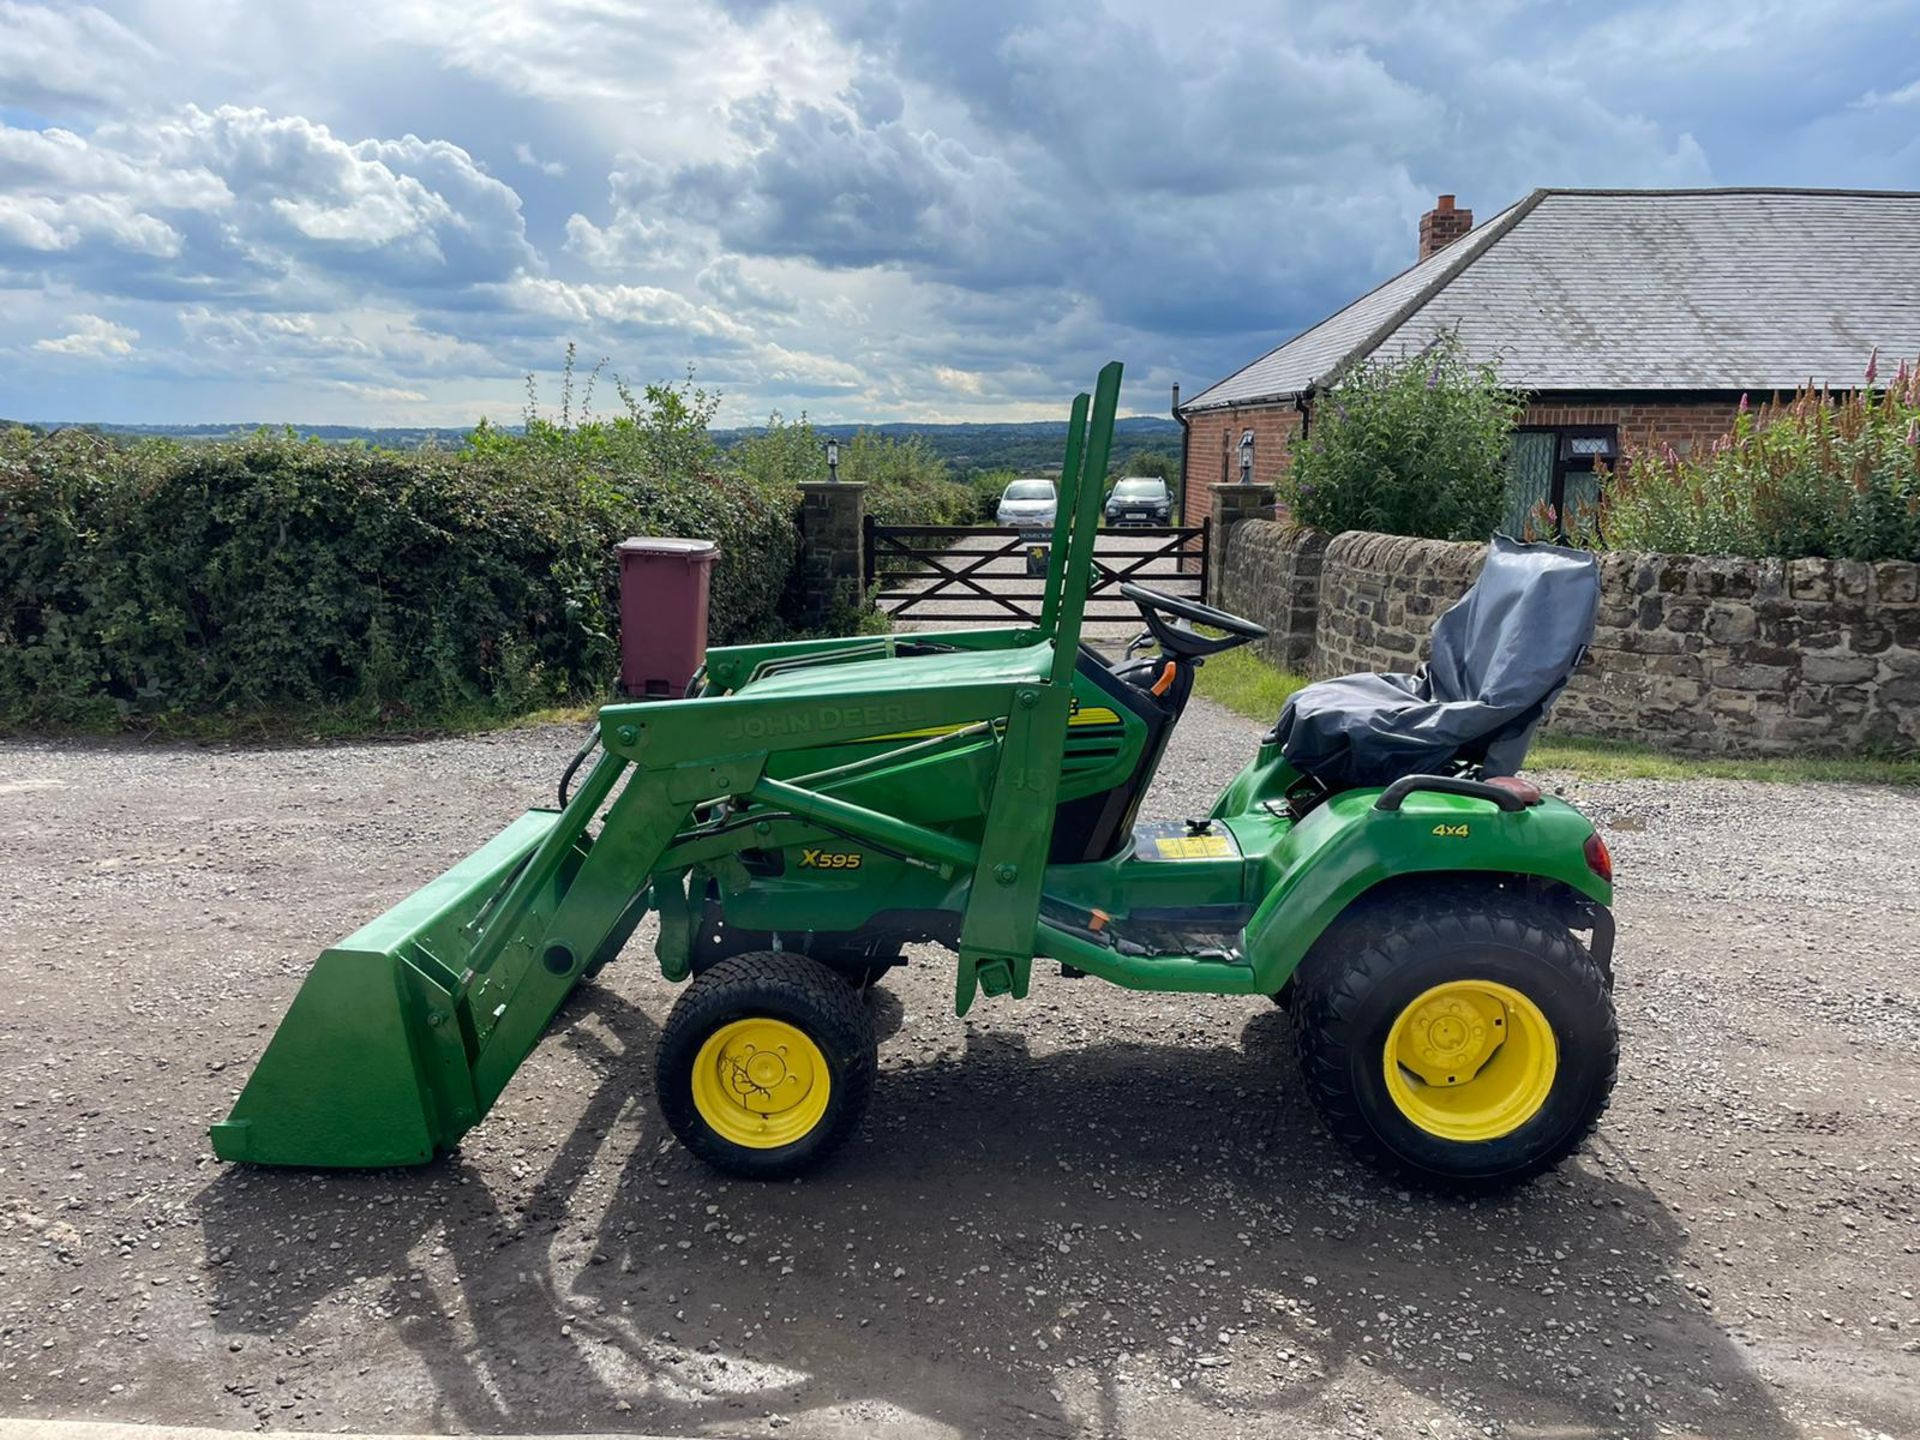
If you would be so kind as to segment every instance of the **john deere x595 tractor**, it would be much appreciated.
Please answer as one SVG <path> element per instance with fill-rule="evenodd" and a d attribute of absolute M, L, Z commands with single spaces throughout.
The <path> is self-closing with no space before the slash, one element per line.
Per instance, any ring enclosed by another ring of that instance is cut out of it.
<path fill-rule="evenodd" d="M 261 1164 L 362 1167 L 428 1162 L 483 1119 L 573 988 L 618 956 L 649 911 L 662 975 L 686 983 L 660 1038 L 655 1076 L 662 1117 L 694 1155 L 741 1177 L 786 1178 L 823 1159 L 856 1127 L 876 1082 L 876 1034 L 863 991 L 912 944 L 939 943 L 957 956 L 956 1010 L 963 1015 L 980 995 L 1026 998 L 1040 958 L 1043 983 L 1092 977 L 1133 990 L 1271 997 L 1291 1009 L 1303 1081 L 1333 1131 L 1365 1159 L 1402 1179 L 1471 1190 L 1516 1182 L 1555 1164 L 1581 1143 L 1605 1107 L 1615 1074 L 1610 857 L 1586 817 L 1514 776 L 1535 727 L 1586 648 L 1598 596 L 1592 557 L 1496 538 L 1474 589 L 1436 626 L 1432 659 L 1410 676 L 1351 676 L 1302 689 L 1204 818 L 1141 824 L 1137 813 L 1205 658 L 1264 635 L 1259 625 L 1194 601 L 1127 584 L 1146 631 L 1116 664 L 1080 642 L 1121 370 L 1116 362 L 1073 405 L 1042 613 L 1030 626 L 713 649 L 684 699 L 606 706 L 551 809 L 531 809 L 472 855 L 319 957 L 213 1145 L 223 1159 Z"/>

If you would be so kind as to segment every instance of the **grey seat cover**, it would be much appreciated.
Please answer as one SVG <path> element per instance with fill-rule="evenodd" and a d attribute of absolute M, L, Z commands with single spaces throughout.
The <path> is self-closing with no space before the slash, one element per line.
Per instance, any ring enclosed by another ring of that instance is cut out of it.
<path fill-rule="evenodd" d="M 1599 596 L 1598 558 L 1588 552 L 1494 536 L 1477 582 L 1434 626 L 1431 659 L 1412 674 L 1359 674 L 1316 682 L 1290 696 L 1274 732 L 1289 763 L 1333 789 L 1386 785 L 1406 775 L 1438 772 L 1455 758 L 1483 758 L 1487 776 L 1512 775 L 1523 762 L 1532 732 L 1570 677 L 1592 639 Z"/>

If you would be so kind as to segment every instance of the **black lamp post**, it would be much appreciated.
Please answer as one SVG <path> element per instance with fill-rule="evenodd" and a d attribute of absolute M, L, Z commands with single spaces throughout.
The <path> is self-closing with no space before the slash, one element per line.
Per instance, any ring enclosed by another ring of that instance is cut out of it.
<path fill-rule="evenodd" d="M 837 471 L 839 455 L 838 439 L 829 437 L 826 441 L 824 446 L 829 472 L 830 481 L 837 483 L 838 479 Z"/>
<path fill-rule="evenodd" d="M 1244 484 L 1253 483 L 1254 433 L 1250 428 L 1244 431 L 1238 446 L 1240 471 L 1240 482 Z"/>

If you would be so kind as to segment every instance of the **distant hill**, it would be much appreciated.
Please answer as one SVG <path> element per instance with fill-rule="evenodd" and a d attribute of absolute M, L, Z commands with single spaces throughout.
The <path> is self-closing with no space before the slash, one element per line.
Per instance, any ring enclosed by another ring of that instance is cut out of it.
<path fill-rule="evenodd" d="M 1001 469 L 1040 473 L 1059 470 L 1067 429 L 1065 420 L 1022 423 L 968 423 L 950 424 L 896 423 L 815 425 L 820 435 L 847 439 L 859 430 L 872 430 L 892 438 L 920 437 L 959 473 Z M 293 425 L 284 428 L 331 443 L 411 449 L 432 445 L 457 448 L 470 432 L 465 428 L 423 427 L 364 427 L 337 425 Z M 1180 426 L 1168 417 L 1131 417 L 1116 421 L 1113 462 L 1116 469 L 1138 451 L 1179 452 Z M 188 442 L 221 440 L 243 436 L 263 427 L 247 424 L 153 425 L 77 422 L 87 429 L 111 435 L 167 438 Z M 715 430 L 714 439 L 725 448 L 758 431 L 759 426 Z M 63 429 L 61 424 L 39 422 L 39 429 Z"/>
<path fill-rule="evenodd" d="M 463 443 L 471 427 L 364 427 L 340 425 L 273 425 L 238 422 L 184 425 L 130 423 L 64 422 L 34 422 L 33 428 L 49 431 L 77 428 L 112 436 L 171 439 L 185 442 L 225 440 L 243 437 L 263 429 L 276 430 L 286 429 L 330 443 L 366 445 L 397 449 L 414 449 L 435 444 L 453 448 Z"/>
<path fill-rule="evenodd" d="M 1067 429 L 1065 420 L 1021 423 L 972 423 L 938 424 L 894 422 L 871 425 L 815 423 L 814 429 L 823 437 L 846 439 L 863 430 L 898 439 L 920 437 L 959 473 L 1006 469 L 1034 473 L 1057 472 L 1062 462 Z M 1145 450 L 1178 454 L 1181 431 L 1176 421 L 1158 417 L 1133 417 L 1116 420 L 1112 464 L 1117 467 L 1133 454 Z M 725 447 L 760 431 L 759 426 L 713 431 L 716 440 Z"/>

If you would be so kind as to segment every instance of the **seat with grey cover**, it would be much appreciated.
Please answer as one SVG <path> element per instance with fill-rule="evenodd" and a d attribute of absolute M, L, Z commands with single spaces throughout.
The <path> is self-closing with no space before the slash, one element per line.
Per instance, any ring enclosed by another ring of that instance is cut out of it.
<path fill-rule="evenodd" d="M 1411 674 L 1358 674 L 1315 682 L 1292 695 L 1269 738 L 1280 741 L 1286 761 L 1330 791 L 1390 784 L 1406 775 L 1451 773 L 1470 768 L 1487 778 L 1513 775 L 1523 763 L 1532 734 L 1583 658 L 1592 638 L 1599 598 L 1598 560 L 1591 552 L 1494 536 L 1474 586 L 1434 625 L 1431 658 Z"/>

